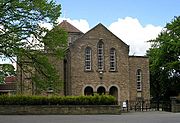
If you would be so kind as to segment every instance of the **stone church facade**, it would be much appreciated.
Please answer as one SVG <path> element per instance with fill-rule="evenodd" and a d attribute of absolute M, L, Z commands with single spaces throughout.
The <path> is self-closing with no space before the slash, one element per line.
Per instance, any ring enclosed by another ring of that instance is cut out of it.
<path fill-rule="evenodd" d="M 92 95 L 96 93 L 99 94 L 109 94 L 115 96 L 118 102 L 119 101 L 134 100 L 138 99 L 149 100 L 150 98 L 149 68 L 149 61 L 147 57 L 143 56 L 129 56 L 129 46 L 126 44 L 103 25 L 99 24 L 84 34 L 79 30 L 65 20 L 58 25 L 62 28 L 68 32 L 68 48 L 66 56 L 64 60 L 60 61 L 56 61 L 55 65 L 56 64 L 63 79 L 64 83 L 64 88 L 61 93 L 61 95 Z"/>
<path fill-rule="evenodd" d="M 129 56 L 129 46 L 111 32 L 103 25 L 99 24 L 84 34 L 72 25 L 66 21 L 63 21 L 59 26 L 67 31 L 69 35 L 68 41 L 69 47 L 65 62 L 64 61 L 65 71 L 65 82 L 64 95 L 93 95 L 94 93 L 103 94 L 110 94 L 116 97 L 118 101 L 132 100 L 136 100 L 138 98 L 146 99 L 150 99 L 149 69 L 149 61 L 147 57 L 143 56 Z"/>

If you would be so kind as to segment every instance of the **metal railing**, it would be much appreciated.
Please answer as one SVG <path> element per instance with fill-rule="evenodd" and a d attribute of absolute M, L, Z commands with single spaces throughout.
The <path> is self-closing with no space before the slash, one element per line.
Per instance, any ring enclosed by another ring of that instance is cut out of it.
<path fill-rule="evenodd" d="M 127 101 L 126 102 L 126 106 L 127 107 L 123 106 L 123 102 L 120 102 L 122 109 L 122 111 L 171 111 L 171 101 L 161 101 L 145 100 L 129 100 Z"/>

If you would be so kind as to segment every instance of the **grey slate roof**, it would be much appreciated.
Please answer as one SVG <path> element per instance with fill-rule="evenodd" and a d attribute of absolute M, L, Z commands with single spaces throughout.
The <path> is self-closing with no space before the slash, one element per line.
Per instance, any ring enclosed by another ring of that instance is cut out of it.
<path fill-rule="evenodd" d="M 82 33 L 82 32 L 71 24 L 65 20 L 62 20 L 64 21 L 60 23 L 59 26 L 69 33 Z"/>

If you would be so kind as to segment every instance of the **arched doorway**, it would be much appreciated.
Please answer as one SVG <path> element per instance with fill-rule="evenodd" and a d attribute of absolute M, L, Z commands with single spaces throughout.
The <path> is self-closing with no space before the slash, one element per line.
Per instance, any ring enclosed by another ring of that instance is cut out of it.
<path fill-rule="evenodd" d="M 93 88 L 89 86 L 87 86 L 84 90 L 84 95 L 93 95 Z"/>
<path fill-rule="evenodd" d="M 106 91 L 104 87 L 100 86 L 97 90 L 97 93 L 100 95 L 105 94 Z"/>
<path fill-rule="evenodd" d="M 109 89 L 109 94 L 115 97 L 118 102 L 118 91 L 117 87 L 113 86 Z"/>

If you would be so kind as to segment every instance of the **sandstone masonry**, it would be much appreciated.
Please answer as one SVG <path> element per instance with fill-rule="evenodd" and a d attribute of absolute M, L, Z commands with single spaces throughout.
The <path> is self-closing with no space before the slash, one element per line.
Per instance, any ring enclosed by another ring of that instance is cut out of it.
<path fill-rule="evenodd" d="M 75 27 L 66 21 L 63 21 L 58 27 L 65 29 L 68 33 L 68 48 L 66 56 L 64 60 L 59 61 L 50 59 L 52 60 L 52 63 L 56 64 L 58 70 L 64 83 L 64 88 L 60 94 L 61 95 L 84 95 L 105 94 L 109 94 L 115 96 L 118 102 L 129 100 L 138 100 L 136 99 L 145 100 L 149 100 L 150 98 L 149 68 L 149 61 L 147 57 L 143 56 L 129 56 L 129 46 L 126 44 L 103 25 L 101 23 L 97 25 L 86 33 L 85 34 L 80 31 Z"/>

